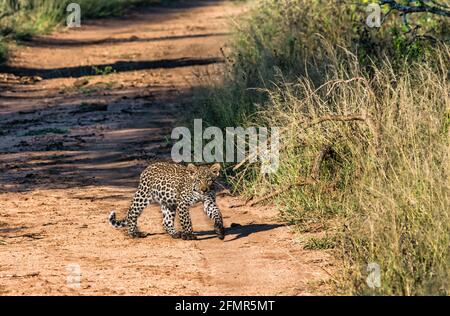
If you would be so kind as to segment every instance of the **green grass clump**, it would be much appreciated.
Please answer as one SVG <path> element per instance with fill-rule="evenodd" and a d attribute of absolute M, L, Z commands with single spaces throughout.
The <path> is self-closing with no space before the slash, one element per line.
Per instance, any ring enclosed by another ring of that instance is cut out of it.
<path fill-rule="evenodd" d="M 304 244 L 304 249 L 313 250 L 321 250 L 332 249 L 334 248 L 336 243 L 334 239 L 335 238 L 326 237 L 320 238 L 312 237 L 306 241 L 305 246 Z"/>
<path fill-rule="evenodd" d="M 107 75 L 117 72 L 112 68 L 114 67 L 108 66 L 104 67 L 103 69 L 95 66 L 92 67 L 95 74 L 96 75 Z"/>

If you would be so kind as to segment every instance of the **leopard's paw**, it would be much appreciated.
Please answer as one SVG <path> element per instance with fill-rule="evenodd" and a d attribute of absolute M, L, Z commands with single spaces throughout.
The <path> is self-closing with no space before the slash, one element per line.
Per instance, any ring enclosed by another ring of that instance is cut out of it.
<path fill-rule="evenodd" d="M 130 233 L 129 232 L 129 236 L 132 238 L 144 238 L 150 235 L 151 234 L 139 231 L 135 231 Z"/>
<path fill-rule="evenodd" d="M 225 230 L 223 226 L 219 226 L 221 227 L 215 227 L 215 232 L 220 240 L 224 240 L 225 234 Z"/>
<path fill-rule="evenodd" d="M 192 233 L 181 233 L 181 238 L 184 240 L 197 240 L 197 237 Z"/>

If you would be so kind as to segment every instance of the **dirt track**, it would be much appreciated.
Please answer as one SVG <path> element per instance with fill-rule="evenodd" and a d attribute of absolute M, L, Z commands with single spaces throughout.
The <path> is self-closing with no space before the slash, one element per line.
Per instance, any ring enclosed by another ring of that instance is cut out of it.
<path fill-rule="evenodd" d="M 218 199 L 227 228 L 225 242 L 215 238 L 209 222 L 198 205 L 191 212 L 195 231 L 200 235 L 197 241 L 173 240 L 163 232 L 158 206 L 149 206 L 140 218 L 140 229 L 153 235 L 143 239 L 130 239 L 124 233 L 109 226 L 107 216 L 111 210 L 116 210 L 120 216 L 124 216 L 137 184 L 138 176 L 149 160 L 169 157 L 170 149 L 166 141 L 177 120 L 189 106 L 191 90 L 198 82 L 196 74 L 206 69 L 217 71 L 222 56 L 220 51 L 226 44 L 229 19 L 243 10 L 243 6 L 225 2 L 191 2 L 183 7 L 153 8 L 119 18 L 85 22 L 80 30 L 62 30 L 15 48 L 9 65 L 0 72 L 16 74 L 5 76 L 0 85 L 0 295 L 120 295 L 124 294 L 155 295 L 161 294 L 180 295 L 304 295 L 322 292 L 331 260 L 326 252 L 303 250 L 290 229 L 276 221 L 277 210 L 272 207 L 230 208 L 240 200 L 226 195 Z M 80 268 L 81 282 L 79 288 L 66 282 L 73 272 L 72 266 Z M 31 84 L 24 81 L 32 75 L 43 79 Z"/>

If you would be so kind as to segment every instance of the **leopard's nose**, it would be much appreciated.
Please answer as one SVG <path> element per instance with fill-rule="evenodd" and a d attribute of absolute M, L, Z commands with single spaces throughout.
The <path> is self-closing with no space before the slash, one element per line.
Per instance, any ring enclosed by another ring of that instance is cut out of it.
<path fill-rule="evenodd" d="M 206 192 L 208 189 L 207 185 L 202 184 L 200 187 L 200 189 L 202 192 Z"/>

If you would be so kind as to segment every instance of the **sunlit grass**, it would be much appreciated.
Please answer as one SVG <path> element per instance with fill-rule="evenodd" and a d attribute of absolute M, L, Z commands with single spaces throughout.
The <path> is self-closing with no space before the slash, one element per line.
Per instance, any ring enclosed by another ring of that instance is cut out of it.
<path fill-rule="evenodd" d="M 66 10 L 68 4 L 74 2 L 67 0 L 0 0 L 0 62 L 6 60 L 6 56 L 5 42 L 13 40 L 28 40 L 33 36 L 51 31 L 56 27 L 64 24 L 69 13 Z M 126 9 L 140 5 L 151 5 L 168 2 L 172 2 L 169 0 L 79 0 L 75 2 L 81 6 L 81 19 L 97 18 L 121 15 Z"/>

